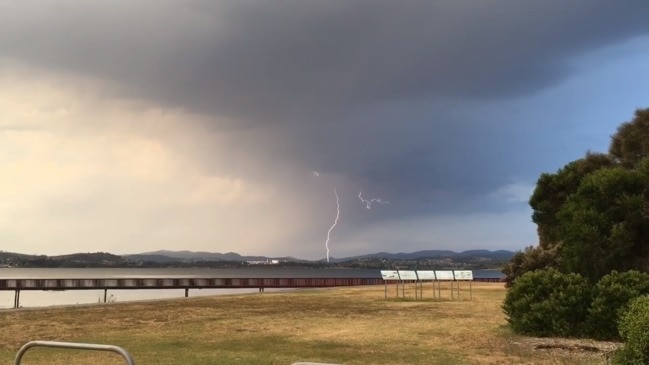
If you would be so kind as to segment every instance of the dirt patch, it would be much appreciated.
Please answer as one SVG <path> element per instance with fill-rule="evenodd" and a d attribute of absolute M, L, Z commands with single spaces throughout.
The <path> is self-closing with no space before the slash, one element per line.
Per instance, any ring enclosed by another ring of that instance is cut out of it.
<path fill-rule="evenodd" d="M 553 344 L 541 344 L 537 345 L 535 349 L 556 349 L 570 351 L 576 351 L 593 352 L 597 353 L 598 352 L 602 352 L 599 347 L 584 345 L 575 345 Z"/>
<path fill-rule="evenodd" d="M 598 341 L 587 339 L 546 338 L 538 338 L 530 337 L 528 338 L 520 338 L 512 341 L 511 344 L 525 350 L 536 352 L 541 352 L 556 356 L 568 358 L 572 358 L 576 357 L 583 358 L 587 357 L 592 358 L 609 359 L 614 352 L 622 346 L 622 342 Z"/>

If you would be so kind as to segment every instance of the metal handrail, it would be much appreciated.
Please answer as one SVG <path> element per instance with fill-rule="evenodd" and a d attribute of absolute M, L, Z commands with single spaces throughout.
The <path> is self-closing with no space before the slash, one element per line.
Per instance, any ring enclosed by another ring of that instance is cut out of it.
<path fill-rule="evenodd" d="M 30 341 L 21 347 L 16 356 L 14 361 L 14 365 L 20 365 L 21 360 L 24 355 L 30 348 L 37 347 L 62 348 L 68 349 L 89 350 L 114 352 L 122 356 L 126 361 L 127 365 L 135 365 L 134 361 L 128 352 L 119 346 L 95 344 L 62 342 L 50 341 Z"/>

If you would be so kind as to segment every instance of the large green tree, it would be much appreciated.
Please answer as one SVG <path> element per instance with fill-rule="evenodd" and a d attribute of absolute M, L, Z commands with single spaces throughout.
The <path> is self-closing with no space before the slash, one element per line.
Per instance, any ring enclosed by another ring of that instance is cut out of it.
<path fill-rule="evenodd" d="M 527 249 L 515 256 L 505 269 L 509 285 L 525 272 L 545 267 L 557 267 L 564 271 L 579 273 L 591 280 L 596 280 L 614 270 L 636 269 L 647 272 L 649 267 L 649 109 L 638 109 L 632 120 L 622 124 L 611 138 L 611 143 L 608 154 L 588 153 L 583 158 L 570 162 L 554 173 L 545 173 L 540 176 L 529 204 L 533 208 L 532 220 L 538 225 L 539 247 Z"/>

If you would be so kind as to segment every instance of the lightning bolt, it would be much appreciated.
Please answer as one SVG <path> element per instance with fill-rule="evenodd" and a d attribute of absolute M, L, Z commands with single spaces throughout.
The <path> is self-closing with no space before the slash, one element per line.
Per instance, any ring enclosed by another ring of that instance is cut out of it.
<path fill-rule="evenodd" d="M 373 203 L 377 203 L 380 205 L 388 204 L 389 203 L 388 201 L 384 201 L 379 198 L 374 198 L 367 200 L 362 197 L 362 191 L 360 191 L 358 196 L 361 201 L 362 202 L 366 204 L 366 208 L 369 209 L 371 209 Z"/>
<path fill-rule="evenodd" d="M 331 261 L 329 257 L 330 251 L 328 244 L 330 240 L 330 235 L 334 228 L 337 224 L 340 216 L 340 212 L 339 197 L 336 188 L 334 188 L 334 192 L 336 199 L 336 205 L 337 207 L 336 212 L 336 216 L 334 222 L 327 232 L 327 237 L 325 243 L 327 262 Z"/>

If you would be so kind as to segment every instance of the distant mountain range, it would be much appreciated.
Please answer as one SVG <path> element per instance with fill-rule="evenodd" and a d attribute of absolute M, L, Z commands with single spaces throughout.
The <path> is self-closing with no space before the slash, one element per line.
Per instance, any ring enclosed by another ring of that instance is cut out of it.
<path fill-rule="evenodd" d="M 493 251 L 485 250 L 471 250 L 459 252 L 456 252 L 448 250 L 424 250 L 410 253 L 393 253 L 381 252 L 373 254 L 349 257 L 338 259 L 343 261 L 358 259 L 373 258 L 412 260 L 430 258 L 456 258 L 479 257 L 493 259 L 501 259 L 508 260 L 514 255 L 514 251 L 502 250 Z"/>
<path fill-rule="evenodd" d="M 310 260 L 302 260 L 291 257 L 277 257 L 255 256 L 243 256 L 235 252 L 219 253 L 199 251 L 197 252 L 184 250 L 180 251 L 159 250 L 155 251 L 132 255 L 124 255 L 124 257 L 131 259 L 137 259 L 145 261 L 161 262 L 176 261 L 180 260 L 185 261 L 264 261 L 272 259 L 278 259 L 284 261 L 303 262 L 307 262 Z"/>
<path fill-rule="evenodd" d="M 262 261 L 274 259 L 283 261 L 298 262 L 323 261 L 321 260 L 303 260 L 292 257 L 243 256 L 237 253 L 232 252 L 224 253 L 181 251 L 160 250 L 133 255 L 124 255 L 125 258 L 164 263 L 180 260 L 187 261 Z M 453 258 L 482 258 L 492 260 L 508 260 L 514 255 L 514 251 L 502 250 L 493 251 L 485 250 L 472 250 L 457 252 L 446 250 L 423 250 L 410 253 L 394 253 L 382 252 L 371 254 L 339 258 L 332 258 L 331 262 L 340 262 L 369 259 L 407 260 L 428 259 Z"/>
<path fill-rule="evenodd" d="M 233 252 L 222 253 L 162 250 L 131 255 L 116 255 L 104 252 L 88 253 L 78 253 L 54 256 L 38 255 L 30 255 L 0 251 L 0 268 L 5 267 L 240 267 L 270 264 L 274 266 L 291 267 L 343 267 L 347 268 L 420 267 L 492 268 L 499 267 L 513 256 L 515 252 L 503 250 L 494 251 L 484 250 L 472 250 L 460 252 L 445 250 L 428 250 L 409 253 L 393 253 L 381 252 L 373 254 L 331 259 L 329 263 L 324 260 L 303 260 L 291 257 L 244 256 Z"/>

